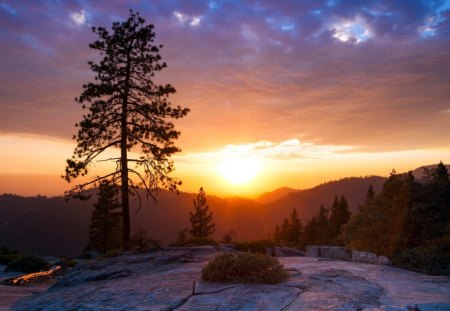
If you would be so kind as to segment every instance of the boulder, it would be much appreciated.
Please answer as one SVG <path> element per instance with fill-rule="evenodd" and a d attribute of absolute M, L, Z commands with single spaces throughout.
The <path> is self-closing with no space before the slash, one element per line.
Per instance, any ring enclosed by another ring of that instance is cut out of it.
<path fill-rule="evenodd" d="M 382 256 L 378 256 L 374 254 L 367 252 L 351 251 L 345 247 L 329 246 L 307 246 L 305 256 L 308 257 L 321 257 L 330 259 L 334 259 L 372 264 L 381 265 L 391 265 L 391 261 L 386 257 Z"/>
<path fill-rule="evenodd" d="M 380 265 L 390 265 L 388 266 L 392 265 L 392 263 L 390 259 L 384 256 L 378 256 L 377 260 L 377 264 Z"/>
<path fill-rule="evenodd" d="M 306 246 L 306 250 L 305 255 L 307 257 L 319 257 L 319 247 L 317 246 Z"/>
<path fill-rule="evenodd" d="M 329 246 L 307 246 L 306 248 L 306 252 L 305 256 L 310 257 L 322 257 L 332 259 L 344 260 L 348 261 L 352 261 L 352 252 L 346 248 L 345 247 Z"/>
<path fill-rule="evenodd" d="M 352 261 L 355 262 L 367 263 L 371 264 L 382 265 L 391 265 L 391 261 L 386 257 L 382 256 L 378 256 L 374 254 L 367 252 L 352 251 Z"/>
<path fill-rule="evenodd" d="M 286 247 L 274 247 L 273 252 L 271 253 L 273 253 L 275 257 L 290 257 L 305 256 L 305 252 L 302 251 L 294 248 Z"/>

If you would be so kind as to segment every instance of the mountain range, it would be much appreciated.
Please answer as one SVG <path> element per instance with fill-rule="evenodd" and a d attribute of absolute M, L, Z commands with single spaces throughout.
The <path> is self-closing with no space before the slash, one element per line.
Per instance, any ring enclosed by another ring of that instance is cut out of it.
<path fill-rule="evenodd" d="M 386 178 L 378 176 L 368 176 L 364 177 L 354 177 L 328 182 L 306 190 L 299 190 L 285 187 L 262 195 L 255 199 L 247 199 L 238 197 L 222 198 L 215 196 L 206 196 L 216 226 L 213 238 L 220 240 L 225 233 L 232 230 L 236 233 L 237 240 L 244 241 L 267 238 L 273 233 L 274 227 L 288 217 L 295 208 L 304 225 L 313 216 L 317 214 L 321 204 L 330 209 L 335 196 L 344 196 L 348 201 L 350 210 L 353 214 L 364 200 L 368 187 L 372 185 L 376 193 L 380 192 Z M 88 240 L 88 231 L 93 205 L 96 200 L 95 196 L 85 202 L 75 199 L 67 200 L 63 197 L 52 197 L 48 198 L 44 196 L 26 197 L 3 193 L 0 197 L 0 245 L 21 251 L 44 255 L 67 256 L 79 256 Z M 184 192 L 177 194 L 163 190 L 158 193 L 157 203 L 152 200 L 143 200 L 141 210 L 137 198 L 131 198 L 131 214 L 132 229 L 143 228 L 149 237 L 159 240 L 165 244 L 175 241 L 178 231 L 189 227 L 189 211 L 193 211 L 193 200 L 197 194 Z M 419 174 L 420 170 L 414 171 Z"/>

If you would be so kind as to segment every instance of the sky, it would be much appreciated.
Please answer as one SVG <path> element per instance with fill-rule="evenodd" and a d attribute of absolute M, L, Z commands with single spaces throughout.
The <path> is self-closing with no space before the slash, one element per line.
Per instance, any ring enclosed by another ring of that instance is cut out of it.
<path fill-rule="evenodd" d="M 191 108 L 188 116 L 174 123 L 182 133 L 176 144 L 183 150 L 173 157 L 176 169 L 173 176 L 183 180 L 182 191 L 196 192 L 202 185 L 208 194 L 252 196 L 283 186 L 308 188 L 323 182 L 349 176 L 388 175 L 392 169 L 407 171 L 423 165 L 450 161 L 450 13 L 450 1 L 385 0 L 269 1 L 178 1 L 34 0 L 0 1 L 0 193 L 60 195 L 71 186 L 60 178 L 75 146 L 71 136 L 77 132 L 74 124 L 80 121 L 84 111 L 73 99 L 81 93 L 83 84 L 94 79 L 86 61 L 100 59 L 95 51 L 89 49 L 88 44 L 96 39 L 91 26 L 110 26 L 112 22 L 126 20 L 131 8 L 155 26 L 156 42 L 165 46 L 160 53 L 169 66 L 154 79 L 158 82 L 172 84 L 178 92 L 170 98 L 173 104 Z M 109 169 L 95 162 L 91 173 Z"/>

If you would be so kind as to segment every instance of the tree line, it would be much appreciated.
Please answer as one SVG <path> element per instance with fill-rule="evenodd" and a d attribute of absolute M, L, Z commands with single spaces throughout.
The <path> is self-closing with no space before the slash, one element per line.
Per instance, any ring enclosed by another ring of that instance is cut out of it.
<path fill-rule="evenodd" d="M 294 208 L 289 218 L 285 218 L 281 225 L 277 225 L 274 230 L 273 239 L 275 242 L 281 245 L 303 248 L 308 245 L 341 245 L 342 241 L 338 237 L 342 226 L 347 223 L 350 218 L 350 214 L 348 202 L 342 194 L 340 198 L 336 195 L 333 203 L 330 209 L 326 209 L 322 204 L 318 214 L 310 219 L 304 227 L 298 216 L 296 209 Z"/>
<path fill-rule="evenodd" d="M 358 211 L 343 228 L 339 238 L 350 248 L 368 251 L 389 257 L 395 265 L 426 273 L 450 275 L 450 184 L 449 175 L 446 167 L 441 161 L 435 168 L 425 169 L 423 180 L 416 181 L 411 172 L 399 174 L 393 171 L 388 179 L 384 184 L 381 193 L 375 194 L 369 188 L 364 204 L 359 207 Z"/>

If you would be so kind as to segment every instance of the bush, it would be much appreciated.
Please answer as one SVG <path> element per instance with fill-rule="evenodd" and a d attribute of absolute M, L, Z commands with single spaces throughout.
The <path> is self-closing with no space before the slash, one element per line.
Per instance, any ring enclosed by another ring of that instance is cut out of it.
<path fill-rule="evenodd" d="M 236 244 L 238 250 L 254 253 L 266 254 L 266 249 L 275 247 L 276 245 L 273 241 L 269 240 L 256 240 L 258 241 L 236 243 L 238 244 Z"/>
<path fill-rule="evenodd" d="M 57 263 L 54 264 L 62 267 L 63 268 L 71 268 L 76 266 L 76 261 L 70 258 L 66 257 L 61 257 Z"/>
<path fill-rule="evenodd" d="M 450 276 L 450 235 L 447 234 L 440 238 L 432 240 L 427 242 L 427 245 L 403 251 L 399 256 L 393 257 L 393 261 L 394 265 L 417 272 L 434 275 L 443 275 Z"/>
<path fill-rule="evenodd" d="M 28 256 L 23 256 L 9 262 L 4 271 L 11 271 L 22 272 L 27 273 L 38 272 L 42 270 L 49 270 L 49 265 L 43 258 L 36 256 L 30 255 Z"/>
<path fill-rule="evenodd" d="M 17 254 L 4 254 L 0 255 L 0 265 L 6 265 L 12 261 L 19 258 L 20 256 Z"/>
<path fill-rule="evenodd" d="M 131 238 L 130 244 L 132 249 L 139 253 L 147 252 L 153 250 L 157 250 L 161 249 L 162 243 L 159 241 L 155 239 L 149 238 L 146 233 L 142 228 L 138 228 L 135 233 Z"/>
<path fill-rule="evenodd" d="M 202 271 L 202 279 L 206 281 L 217 282 L 232 282 L 255 283 L 264 283 L 273 284 L 281 282 L 288 278 L 288 274 L 276 258 L 273 258 L 263 254 L 241 253 L 237 254 L 225 253 L 215 257 L 212 261 L 210 261 Z"/>
<path fill-rule="evenodd" d="M 6 265 L 10 262 L 14 260 L 19 258 L 20 256 L 18 252 L 14 251 L 11 250 L 6 247 L 1 247 L 0 250 L 0 265 Z"/>
<path fill-rule="evenodd" d="M 187 245 L 188 246 L 196 246 L 211 245 L 215 246 L 218 245 L 218 242 L 213 239 L 209 238 L 192 238 L 188 240 Z"/>
<path fill-rule="evenodd" d="M 177 241 L 170 244 L 170 246 L 177 247 L 185 247 L 200 246 L 211 245 L 215 246 L 219 243 L 213 239 L 209 238 L 190 238 L 184 241 L 178 240 Z"/>
<path fill-rule="evenodd" d="M 96 258 L 98 260 L 108 259 L 111 258 L 119 256 L 121 252 L 121 250 L 117 249 L 115 250 L 111 250 L 107 252 Z"/>

